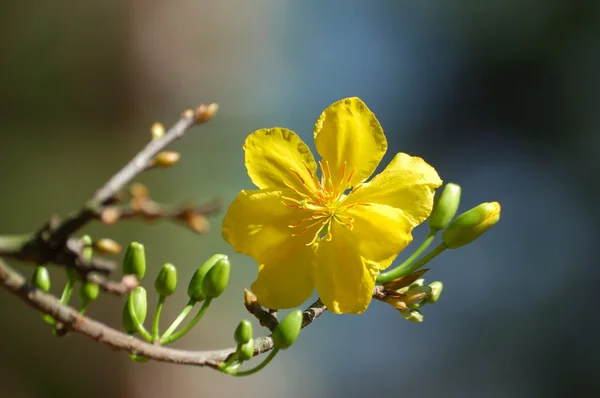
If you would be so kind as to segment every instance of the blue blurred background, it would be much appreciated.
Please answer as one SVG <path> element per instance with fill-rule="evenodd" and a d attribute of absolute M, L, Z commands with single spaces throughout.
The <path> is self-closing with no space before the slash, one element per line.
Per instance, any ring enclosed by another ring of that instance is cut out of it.
<path fill-rule="evenodd" d="M 297 344 L 255 377 L 233 379 L 205 369 L 151 363 L 140 365 L 78 335 L 55 339 L 36 313 L 0 289 L 0 395 L 7 397 L 155 397 L 176 396 L 351 397 L 376 396 L 463 397 L 537 397 L 600 396 L 600 362 L 597 243 L 600 136 L 600 3 L 594 0 L 402 1 L 212 1 L 170 0 L 88 1 L 64 0 L 57 3 L 1 2 L 0 7 L 0 169 L 2 177 L 0 200 L 0 233 L 27 232 L 39 227 L 52 213 L 65 214 L 77 208 L 148 140 L 151 122 L 173 123 L 182 109 L 206 100 L 220 103 L 219 116 L 172 147 L 184 155 L 179 166 L 141 176 L 156 200 L 168 202 L 221 198 L 228 204 L 240 189 L 253 188 L 244 170 L 242 144 L 247 134 L 261 127 L 284 126 L 297 131 L 310 145 L 314 120 L 327 105 L 346 96 L 360 96 L 378 116 L 391 146 L 382 168 L 399 150 L 422 157 L 435 166 L 443 179 L 463 185 L 463 211 L 483 201 L 499 200 L 503 210 L 501 222 L 480 240 L 460 250 L 448 252 L 433 262 L 427 280 L 442 280 L 446 287 L 439 303 L 425 308 L 423 324 L 407 323 L 392 307 L 376 302 L 362 316 L 324 316 L 303 332 Z M 205 258 L 218 251 L 231 255 L 234 266 L 231 286 L 197 329 L 177 346 L 194 350 L 232 346 L 231 335 L 238 320 L 248 316 L 241 304 L 242 292 L 256 277 L 254 260 L 235 254 L 219 236 L 223 212 L 212 218 L 212 231 L 202 237 L 169 223 L 148 224 L 132 221 L 109 227 L 95 224 L 85 230 L 97 237 L 109 236 L 124 244 L 134 239 L 146 244 L 151 266 L 148 285 L 164 261 L 178 264 L 182 286 Z M 118 327 L 123 300 L 107 296 L 92 306 L 89 314 Z M 166 317 L 174 317 L 187 300 L 183 289 L 167 303 Z M 62 270 L 54 269 L 54 288 L 59 292 Z M 416 243 L 425 235 L 424 226 L 416 231 Z M 18 265 L 28 275 L 31 265 Z"/>

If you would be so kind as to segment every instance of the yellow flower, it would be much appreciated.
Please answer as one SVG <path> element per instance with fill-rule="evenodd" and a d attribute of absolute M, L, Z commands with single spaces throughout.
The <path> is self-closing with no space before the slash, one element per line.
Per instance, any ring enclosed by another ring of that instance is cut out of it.
<path fill-rule="evenodd" d="M 434 189 L 442 183 L 435 169 L 420 158 L 398 153 L 382 173 L 365 183 L 375 170 L 387 150 L 387 141 L 376 117 L 359 98 L 347 98 L 330 105 L 317 120 L 314 131 L 315 146 L 322 159 L 318 164 L 321 173 L 318 178 L 317 164 L 307 145 L 292 131 L 282 128 L 261 129 L 251 134 L 245 141 L 245 162 L 250 178 L 259 190 L 242 191 L 230 206 L 223 222 L 223 237 L 238 252 L 253 257 L 259 264 L 258 277 L 251 287 L 261 305 L 275 309 L 297 307 L 310 297 L 315 287 L 324 304 L 334 313 L 361 313 L 368 307 L 377 274 L 389 266 L 400 251 L 410 243 L 412 229 L 426 219 L 432 211 Z"/>

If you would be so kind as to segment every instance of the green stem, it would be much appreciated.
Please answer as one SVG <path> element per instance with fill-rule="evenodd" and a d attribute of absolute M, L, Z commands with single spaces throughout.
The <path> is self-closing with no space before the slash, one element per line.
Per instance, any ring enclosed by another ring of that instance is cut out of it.
<path fill-rule="evenodd" d="M 445 243 L 441 243 L 437 246 L 420 260 L 407 269 L 402 275 L 407 275 L 417 270 L 437 256 L 448 248 Z"/>
<path fill-rule="evenodd" d="M 197 301 L 193 299 L 190 299 L 187 305 L 183 309 L 177 318 L 173 322 L 163 335 L 161 337 L 161 341 L 169 337 L 181 323 L 189 314 L 193 308 Z"/>
<path fill-rule="evenodd" d="M 150 333 L 146 330 L 144 326 L 137 317 L 137 315 L 133 307 L 133 300 L 129 299 L 131 300 L 127 300 L 128 306 L 128 310 L 129 312 L 134 325 L 137 331 L 146 341 L 151 342 L 152 342 L 152 337 Z"/>
<path fill-rule="evenodd" d="M 71 297 L 73 289 L 74 283 L 74 281 L 70 279 L 67 279 L 66 283 L 64 288 L 60 299 L 60 303 L 64 305 L 67 305 Z"/>
<path fill-rule="evenodd" d="M 238 357 L 238 352 L 236 349 L 236 352 L 231 355 L 226 361 L 219 364 L 219 370 L 223 372 L 225 372 L 231 367 L 232 363 L 236 361 Z M 238 349 L 239 351 L 239 347 L 238 345 Z"/>
<path fill-rule="evenodd" d="M 193 319 L 184 327 L 175 333 L 168 337 L 160 340 L 160 344 L 163 345 L 169 344 L 176 341 L 187 333 L 200 321 L 208 309 L 213 298 L 206 298 L 202 306 L 199 311 Z"/>
<path fill-rule="evenodd" d="M 378 284 L 382 284 L 396 279 L 409 273 L 404 272 L 430 245 L 433 241 L 438 231 L 436 230 L 430 229 L 428 236 L 426 238 L 412 255 L 409 257 L 401 264 L 395 268 L 387 272 L 382 273 L 378 276 L 376 280 Z"/>
<path fill-rule="evenodd" d="M 278 348 L 274 348 L 264 360 L 264 361 L 255 367 L 245 371 L 237 371 L 230 369 L 226 369 L 222 371 L 228 375 L 235 376 L 247 376 L 256 373 L 262 369 L 270 363 L 272 359 L 276 356 L 279 350 Z"/>
<path fill-rule="evenodd" d="M 82 302 L 79 312 L 82 315 L 84 315 L 86 311 L 89 304 L 89 302 L 84 302 L 83 304 Z"/>
<path fill-rule="evenodd" d="M 159 295 L 156 307 L 154 314 L 152 328 L 152 340 L 155 341 L 159 338 L 159 329 L 160 319 L 165 300 L 166 300 L 166 296 L 162 295 Z"/>

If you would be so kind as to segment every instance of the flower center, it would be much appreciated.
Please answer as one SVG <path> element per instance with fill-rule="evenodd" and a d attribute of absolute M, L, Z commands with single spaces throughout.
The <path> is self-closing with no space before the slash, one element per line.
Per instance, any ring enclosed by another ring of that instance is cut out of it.
<path fill-rule="evenodd" d="M 303 161 L 303 164 L 315 185 L 309 185 L 297 170 L 291 169 L 298 178 L 308 193 L 301 192 L 288 182 L 284 181 L 285 185 L 295 192 L 300 198 L 282 197 L 283 204 L 289 207 L 310 211 L 310 215 L 303 218 L 296 224 L 288 226 L 299 231 L 292 233 L 292 236 L 299 236 L 309 232 L 314 235 L 312 240 L 306 245 L 309 246 L 322 239 L 329 241 L 333 238 L 331 231 L 331 223 L 334 221 L 352 231 L 354 218 L 348 215 L 344 215 L 345 211 L 356 206 L 369 204 L 363 203 L 355 203 L 343 206 L 343 202 L 363 185 L 358 185 L 345 195 L 345 191 L 350 187 L 350 182 L 354 173 L 354 167 L 349 173 L 346 161 L 339 181 L 334 181 L 328 161 L 319 161 L 321 176 L 320 181 Z"/>

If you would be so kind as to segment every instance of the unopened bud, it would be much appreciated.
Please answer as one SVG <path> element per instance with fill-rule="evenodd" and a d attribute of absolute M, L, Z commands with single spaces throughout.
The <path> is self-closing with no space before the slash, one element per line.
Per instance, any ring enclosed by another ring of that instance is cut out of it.
<path fill-rule="evenodd" d="M 239 346 L 238 353 L 238 359 L 242 361 L 244 361 L 248 360 L 252 358 L 254 354 L 254 340 L 249 340 L 249 341 Z"/>
<path fill-rule="evenodd" d="M 166 263 L 162 268 L 159 273 L 155 282 L 155 288 L 158 294 L 166 297 L 171 295 L 175 292 L 177 285 L 177 272 L 176 267 L 172 264 Z"/>
<path fill-rule="evenodd" d="M 242 320 L 238 325 L 234 333 L 235 342 L 239 345 L 247 343 L 252 339 L 253 332 L 252 328 L 252 324 L 247 320 Z"/>
<path fill-rule="evenodd" d="M 87 262 L 91 261 L 93 255 L 92 240 L 90 236 L 88 235 L 84 235 L 81 240 L 81 242 L 85 245 L 83 249 L 82 250 L 82 256 L 83 260 Z"/>
<path fill-rule="evenodd" d="M 170 151 L 163 151 L 158 153 L 154 159 L 154 164 L 159 167 L 167 168 L 175 164 L 180 160 L 181 156 L 180 152 Z"/>
<path fill-rule="evenodd" d="M 119 254 L 122 250 L 121 246 L 115 241 L 111 239 L 104 238 L 99 240 L 94 243 L 94 249 L 101 253 L 108 254 Z"/>
<path fill-rule="evenodd" d="M 187 293 L 190 298 L 196 301 L 200 301 L 204 300 L 206 296 L 202 289 L 202 282 L 208 272 L 218 261 L 223 259 L 227 259 L 227 256 L 223 254 L 215 254 L 203 263 L 196 271 L 192 277 L 189 283 Z"/>
<path fill-rule="evenodd" d="M 134 322 L 134 318 L 132 315 L 132 310 L 135 318 L 140 324 L 143 324 L 146 318 L 147 312 L 147 296 L 146 291 L 142 286 L 138 286 L 130 293 L 124 306 L 123 317 L 122 321 L 124 330 L 130 334 L 136 333 L 137 329 Z"/>
<path fill-rule="evenodd" d="M 49 272 L 47 268 L 43 266 L 38 266 L 35 270 L 32 277 L 32 284 L 35 288 L 47 293 L 50 290 L 51 284 Z"/>
<path fill-rule="evenodd" d="M 81 284 L 79 292 L 79 296 L 82 303 L 88 303 L 93 301 L 97 299 L 99 295 L 99 287 L 97 284 L 89 282 L 85 282 Z"/>
<path fill-rule="evenodd" d="M 303 320 L 303 314 L 301 310 L 294 310 L 287 315 L 277 326 L 273 332 L 272 336 L 274 345 L 275 348 L 282 349 L 287 349 L 295 342 L 300 332 Z"/>
<path fill-rule="evenodd" d="M 230 273 L 230 263 L 227 257 L 220 258 L 208 272 L 202 281 L 202 292 L 206 297 L 215 298 L 222 294 L 227 286 Z"/>
<path fill-rule="evenodd" d="M 218 109 L 218 104 L 212 103 L 208 105 L 201 104 L 194 110 L 194 114 L 196 123 L 203 123 L 208 121 L 212 119 L 215 115 Z"/>
<path fill-rule="evenodd" d="M 489 202 L 481 204 L 457 217 L 444 232 L 442 236 L 442 240 L 448 248 L 453 249 L 466 245 L 479 237 L 499 221 L 501 208 L 499 202 Z"/>
<path fill-rule="evenodd" d="M 151 134 L 153 139 L 158 139 L 162 138 L 165 134 L 165 129 L 162 123 L 158 122 L 155 122 L 151 127 Z"/>
<path fill-rule="evenodd" d="M 143 245 L 137 242 L 131 242 L 127 248 L 124 256 L 122 269 L 123 275 L 135 275 L 140 282 L 145 275 L 146 269 L 146 261 L 145 250 Z"/>
<path fill-rule="evenodd" d="M 425 302 L 430 303 L 432 304 L 437 302 L 442 292 L 443 288 L 443 283 L 440 281 L 436 281 L 429 284 L 430 289 L 431 287 L 431 292 L 429 296 L 425 301 Z"/>
<path fill-rule="evenodd" d="M 441 230 L 447 227 L 457 212 L 459 206 L 461 193 L 461 187 L 458 185 L 453 183 L 449 183 L 444 186 L 439 194 L 435 196 L 432 212 L 428 220 L 429 227 L 433 230 Z"/>

